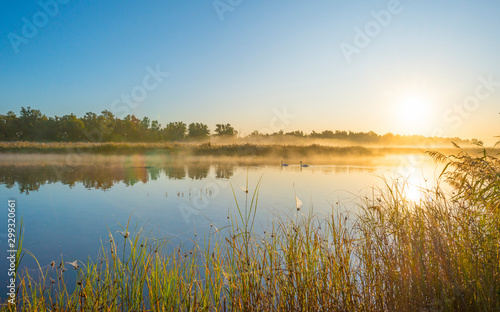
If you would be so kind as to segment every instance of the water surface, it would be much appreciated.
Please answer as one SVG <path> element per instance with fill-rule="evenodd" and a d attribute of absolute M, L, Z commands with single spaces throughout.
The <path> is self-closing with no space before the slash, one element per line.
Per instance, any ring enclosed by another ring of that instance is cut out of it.
<path fill-rule="evenodd" d="M 256 226 L 257 232 L 266 229 L 275 217 L 293 217 L 298 214 L 328 214 L 341 209 L 356 213 L 363 198 L 373 198 L 374 188 L 383 185 L 382 176 L 393 178 L 403 176 L 413 185 L 408 190 L 408 195 L 418 199 L 418 187 L 427 185 L 434 175 L 435 167 L 428 157 L 417 155 L 391 155 L 374 159 L 325 159 L 301 168 L 295 160 L 282 168 L 279 160 L 201 159 L 174 159 L 156 156 L 54 156 L 12 155 L 3 157 L 0 166 L 0 193 L 6 207 L 8 199 L 16 199 L 18 222 L 22 217 L 24 226 L 24 247 L 36 256 L 41 266 L 47 266 L 52 261 L 97 259 L 102 241 L 106 243 L 110 231 L 114 235 L 130 221 L 131 233 L 136 226 L 155 237 L 169 238 L 175 244 L 192 244 L 192 240 L 200 239 L 211 230 L 229 225 L 229 218 L 237 217 L 236 200 L 244 210 L 245 201 L 250 199 L 259 180 L 261 181 Z M 35 261 L 26 256 L 21 266 L 33 271 L 36 267 Z M 5 226 L 0 237 L 1 245 L 7 247 Z M 8 264 L 5 257 L 1 257 L 0 265 L 5 268 Z M 2 284 L 8 283 L 6 274 L 1 277 Z M 7 217 L 6 213 L 1 216 L 5 225 Z M 297 200 L 302 203 L 297 211 Z"/>

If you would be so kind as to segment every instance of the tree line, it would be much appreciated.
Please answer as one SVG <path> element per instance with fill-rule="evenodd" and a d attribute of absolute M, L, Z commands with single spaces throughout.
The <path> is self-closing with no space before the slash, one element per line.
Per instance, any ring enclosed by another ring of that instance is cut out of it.
<path fill-rule="evenodd" d="M 231 124 L 216 124 L 213 133 L 206 124 L 195 122 L 188 124 L 181 121 L 170 122 L 163 126 L 156 120 L 152 120 L 147 117 L 140 119 L 133 115 L 128 115 L 122 119 L 118 118 L 111 112 L 107 110 L 102 111 L 100 115 L 88 111 L 82 118 L 72 114 L 61 116 L 47 117 L 40 110 L 22 107 L 19 115 L 11 111 L 4 115 L 0 115 L 0 141 L 77 142 L 160 142 L 169 141 L 173 142 L 190 141 L 202 141 L 213 137 L 236 138 L 239 134 Z M 273 133 L 262 133 L 255 131 L 248 135 L 238 137 L 244 140 L 281 139 L 285 137 L 296 139 L 304 138 L 341 140 L 362 143 L 387 144 L 421 144 L 431 140 L 435 143 L 447 143 L 451 140 L 462 143 L 468 143 L 472 141 L 455 138 L 430 138 L 419 135 L 406 136 L 389 133 L 381 136 L 373 132 L 332 131 L 328 130 L 306 134 L 300 130 L 289 132 L 281 130 Z"/>
<path fill-rule="evenodd" d="M 7 141 L 15 141 L 19 140 L 28 141 L 96 142 L 148 142 L 196 140 L 201 140 L 209 138 L 211 134 L 208 125 L 201 123 L 192 123 L 188 125 L 183 122 L 170 122 L 164 127 L 156 120 L 152 120 L 147 117 L 140 119 L 133 115 L 129 115 L 121 119 L 116 117 L 112 112 L 105 110 L 99 115 L 90 111 L 80 118 L 73 114 L 60 116 L 48 117 L 36 109 L 22 107 L 19 116 L 10 110 L 6 115 L 0 115 L 0 140 Z M 238 132 L 229 124 L 217 124 L 214 132 L 215 136 L 236 136 Z"/>

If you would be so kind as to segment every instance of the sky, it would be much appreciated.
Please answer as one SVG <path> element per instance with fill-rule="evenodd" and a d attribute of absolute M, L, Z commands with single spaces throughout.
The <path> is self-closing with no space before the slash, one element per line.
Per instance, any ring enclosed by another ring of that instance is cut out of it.
<path fill-rule="evenodd" d="M 231 123 L 240 133 L 302 130 L 306 132 L 327 130 L 373 131 L 380 134 L 391 133 L 483 139 L 488 142 L 500 133 L 500 41 L 498 37 L 500 1 L 405 0 L 365 1 L 331 0 L 300 1 L 294 0 L 149 0 L 137 1 L 121 0 L 95 1 L 61 0 L 21 1 L 5 0 L 0 3 L 0 114 L 30 106 L 49 116 L 71 114 L 81 116 L 90 111 L 98 113 L 108 109 L 120 118 L 128 114 L 159 120 L 162 125 L 172 121 L 203 122 L 214 128 L 216 123 Z"/>

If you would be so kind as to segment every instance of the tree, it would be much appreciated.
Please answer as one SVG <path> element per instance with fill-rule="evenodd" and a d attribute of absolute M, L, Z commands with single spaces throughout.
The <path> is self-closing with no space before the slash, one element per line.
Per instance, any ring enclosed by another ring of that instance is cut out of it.
<path fill-rule="evenodd" d="M 157 120 L 153 120 L 151 123 L 151 125 L 150 129 L 153 131 L 157 132 L 161 129 L 161 125 Z"/>
<path fill-rule="evenodd" d="M 187 128 L 185 123 L 183 122 L 171 122 L 169 123 L 168 123 L 164 130 L 164 135 L 166 140 L 171 141 L 180 141 L 185 139 Z"/>
<path fill-rule="evenodd" d="M 73 114 L 63 116 L 60 120 L 61 130 L 60 135 L 62 140 L 69 141 L 82 141 L 83 137 L 84 122 L 80 119 L 79 119 Z"/>
<path fill-rule="evenodd" d="M 151 122 L 149 118 L 148 117 L 144 117 L 141 122 L 141 126 L 146 130 L 150 128 Z"/>
<path fill-rule="evenodd" d="M 237 131 L 228 123 L 229 124 L 216 124 L 216 127 L 215 132 L 217 136 L 235 136 L 237 135 Z"/>
<path fill-rule="evenodd" d="M 259 138 L 257 137 L 264 135 L 258 132 L 260 131 L 257 130 L 255 130 L 247 136 L 254 138 Z"/>
<path fill-rule="evenodd" d="M 200 123 L 190 123 L 188 127 L 188 137 L 194 139 L 203 139 L 208 138 L 210 134 L 210 130 L 209 130 L 207 125 Z"/>
<path fill-rule="evenodd" d="M 142 125 L 140 120 L 134 115 L 128 115 L 122 119 L 124 120 L 116 120 L 116 124 L 114 133 L 120 136 L 122 140 L 132 142 L 141 140 L 141 129 Z"/>
<path fill-rule="evenodd" d="M 42 114 L 40 110 L 31 109 L 31 107 L 26 108 L 22 107 L 21 112 L 19 119 L 20 125 L 19 133 L 21 139 L 28 140 L 33 140 L 37 139 L 37 131 L 36 127 L 38 122 L 42 119 Z"/>
<path fill-rule="evenodd" d="M 88 129 L 92 130 L 97 129 L 100 127 L 99 116 L 96 114 L 92 112 L 87 112 L 83 118 L 82 119 L 85 129 Z"/>
<path fill-rule="evenodd" d="M 6 140 L 10 141 L 19 139 L 18 135 L 19 127 L 19 121 L 15 113 L 11 111 L 10 111 L 5 115 L 0 115 L 0 140 Z"/>
<path fill-rule="evenodd" d="M 334 138 L 335 135 L 334 135 L 333 131 L 329 130 L 325 130 L 321 133 L 321 137 L 324 138 L 330 138 L 328 139 Z"/>
<path fill-rule="evenodd" d="M 286 133 L 286 135 L 301 137 L 304 137 L 304 135 L 303 131 L 297 130 L 295 131 Z"/>

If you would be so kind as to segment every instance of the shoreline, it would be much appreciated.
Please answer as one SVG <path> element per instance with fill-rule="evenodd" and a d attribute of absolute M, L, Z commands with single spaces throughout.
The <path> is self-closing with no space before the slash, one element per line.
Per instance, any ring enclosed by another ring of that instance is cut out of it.
<path fill-rule="evenodd" d="M 365 146 L 359 145 L 343 146 L 312 144 L 308 145 L 278 144 L 260 144 L 240 143 L 230 144 L 204 143 L 119 143 L 57 142 L 40 143 L 36 142 L 0 142 L 0 155 L 11 154 L 79 154 L 102 155 L 163 155 L 184 157 L 189 156 L 212 156 L 219 157 L 223 156 L 238 157 L 283 157 L 287 158 L 300 157 L 342 156 L 365 157 L 378 157 L 390 154 L 417 154 L 424 153 L 429 150 L 437 150 L 445 152 L 449 152 L 457 150 L 452 145 L 448 147 L 442 146 L 407 146 L 403 147 L 395 146 Z M 463 149 L 471 152 L 483 150 L 477 147 L 463 147 Z"/>

